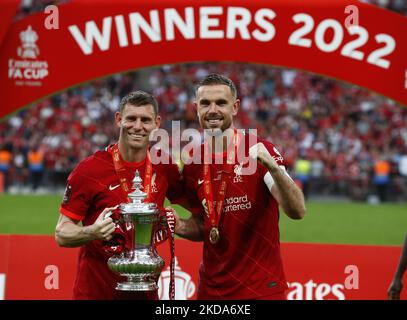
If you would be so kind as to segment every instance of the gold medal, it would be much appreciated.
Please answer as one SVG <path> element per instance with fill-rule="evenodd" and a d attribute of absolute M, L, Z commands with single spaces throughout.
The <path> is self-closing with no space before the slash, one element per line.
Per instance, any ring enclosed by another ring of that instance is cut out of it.
<path fill-rule="evenodd" d="M 212 227 L 212 228 L 209 235 L 209 239 L 212 244 L 216 244 L 219 240 L 220 237 L 218 228 L 214 227 Z"/>

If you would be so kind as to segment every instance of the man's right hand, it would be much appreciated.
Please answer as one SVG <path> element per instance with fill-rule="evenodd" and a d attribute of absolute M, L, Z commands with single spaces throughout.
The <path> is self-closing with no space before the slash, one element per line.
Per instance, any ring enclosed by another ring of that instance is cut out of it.
<path fill-rule="evenodd" d="M 113 207 L 105 208 L 95 221 L 93 225 L 91 225 L 91 229 L 93 236 L 95 239 L 99 239 L 107 241 L 111 240 L 113 236 L 112 235 L 115 229 L 115 225 L 112 218 L 110 218 L 111 212 L 113 210 L 117 208 L 117 206 Z"/>

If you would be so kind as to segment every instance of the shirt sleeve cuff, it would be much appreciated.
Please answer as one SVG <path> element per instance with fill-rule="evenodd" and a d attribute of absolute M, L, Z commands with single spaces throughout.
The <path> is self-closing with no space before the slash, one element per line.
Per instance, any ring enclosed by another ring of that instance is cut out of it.
<path fill-rule="evenodd" d="M 271 175 L 269 171 L 267 171 L 263 178 L 264 182 L 266 185 L 269 191 L 271 192 L 271 189 L 274 184 L 275 184 L 274 180 Z M 280 165 L 279 167 L 283 170 L 286 175 L 292 180 L 292 179 L 286 170 L 285 166 Z"/>
<path fill-rule="evenodd" d="M 59 210 L 61 214 L 62 214 L 70 218 L 75 220 L 82 221 L 84 218 L 85 217 L 74 213 L 73 213 L 66 209 L 61 206 Z"/>

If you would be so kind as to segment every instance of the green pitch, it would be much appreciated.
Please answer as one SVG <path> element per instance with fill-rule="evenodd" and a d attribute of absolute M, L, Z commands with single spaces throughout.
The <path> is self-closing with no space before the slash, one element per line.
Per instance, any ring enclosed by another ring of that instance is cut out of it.
<path fill-rule="evenodd" d="M 282 212 L 280 222 L 281 242 L 293 242 L 359 244 L 386 245 L 392 245 L 401 246 L 407 230 L 407 204 L 392 204 L 370 205 L 359 203 L 317 202 L 309 201 L 307 205 L 306 217 L 302 220 L 290 220 Z M 59 216 L 58 209 L 62 196 L 24 196 L 0 195 L 0 234 L 53 234 L 55 226 Z M 186 217 L 190 214 L 180 207 L 174 206 L 181 215 Z"/>

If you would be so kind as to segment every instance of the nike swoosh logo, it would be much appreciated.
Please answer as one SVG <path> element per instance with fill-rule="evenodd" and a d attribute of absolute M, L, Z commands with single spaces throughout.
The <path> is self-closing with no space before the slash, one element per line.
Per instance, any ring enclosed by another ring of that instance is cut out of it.
<path fill-rule="evenodd" d="M 205 180 L 202 180 L 198 179 L 198 185 L 202 184 L 204 181 Z"/>
<path fill-rule="evenodd" d="M 112 190 L 110 191 L 114 190 L 120 186 L 120 184 L 116 185 L 112 187 L 110 184 L 109 186 L 109 190 Z"/>

